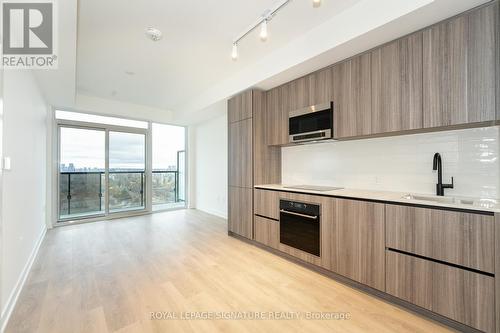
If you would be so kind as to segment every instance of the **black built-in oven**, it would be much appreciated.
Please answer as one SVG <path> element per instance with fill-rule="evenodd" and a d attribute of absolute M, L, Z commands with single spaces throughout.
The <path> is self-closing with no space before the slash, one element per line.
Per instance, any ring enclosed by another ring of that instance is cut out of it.
<path fill-rule="evenodd" d="M 285 200 L 280 200 L 280 243 L 293 247 L 316 256 L 320 256 L 320 206 L 316 204 L 305 203 Z"/>

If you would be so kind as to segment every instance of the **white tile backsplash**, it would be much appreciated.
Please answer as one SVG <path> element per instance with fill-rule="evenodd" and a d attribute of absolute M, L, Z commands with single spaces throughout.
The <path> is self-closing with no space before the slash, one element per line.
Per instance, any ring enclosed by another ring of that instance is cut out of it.
<path fill-rule="evenodd" d="M 432 171 L 433 154 L 439 151 L 443 160 L 443 183 L 450 183 L 452 175 L 455 180 L 455 188 L 445 190 L 446 195 L 492 198 L 500 198 L 500 166 L 499 162 L 500 146 L 500 126 L 491 127 L 369 139 L 349 141 L 328 142 L 308 145 L 301 145 L 282 148 L 282 180 L 284 184 L 300 184 L 340 186 L 356 189 L 383 190 L 434 194 L 437 180 L 437 172 Z"/>

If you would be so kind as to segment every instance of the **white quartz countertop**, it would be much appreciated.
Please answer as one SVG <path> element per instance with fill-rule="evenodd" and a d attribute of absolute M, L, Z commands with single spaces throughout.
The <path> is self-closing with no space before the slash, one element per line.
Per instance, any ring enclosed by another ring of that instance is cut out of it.
<path fill-rule="evenodd" d="M 255 188 L 260 189 L 282 191 L 336 197 L 362 199 L 386 202 L 409 204 L 433 207 L 439 208 L 439 207 L 460 209 L 472 211 L 485 212 L 500 213 L 500 205 L 498 200 L 492 199 L 454 197 L 449 199 L 455 198 L 454 202 L 437 202 L 426 200 L 421 200 L 414 198 L 404 198 L 410 195 L 417 197 L 421 196 L 436 198 L 435 196 L 426 194 L 417 194 L 409 192 L 376 191 L 372 190 L 348 189 L 343 189 L 328 191 L 319 191 L 289 188 L 293 185 L 273 184 L 266 184 L 262 185 L 256 185 Z M 463 202 L 468 202 L 468 204 L 462 203 Z"/>

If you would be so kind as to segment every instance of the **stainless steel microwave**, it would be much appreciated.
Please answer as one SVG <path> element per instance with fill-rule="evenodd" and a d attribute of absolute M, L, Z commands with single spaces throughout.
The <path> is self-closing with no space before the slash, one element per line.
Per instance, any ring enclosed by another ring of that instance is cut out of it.
<path fill-rule="evenodd" d="M 333 102 L 320 104 L 293 111 L 289 113 L 289 143 L 296 143 L 329 139 L 333 138 Z"/>

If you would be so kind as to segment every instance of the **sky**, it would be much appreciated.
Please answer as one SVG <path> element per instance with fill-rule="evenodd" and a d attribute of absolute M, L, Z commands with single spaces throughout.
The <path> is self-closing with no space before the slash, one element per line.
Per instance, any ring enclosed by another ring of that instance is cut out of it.
<path fill-rule="evenodd" d="M 104 169 L 105 165 L 105 132 L 101 130 L 97 130 L 62 127 L 61 130 L 60 157 L 61 163 L 67 166 L 72 162 L 76 168 L 92 168 Z M 110 132 L 109 152 L 110 168 L 144 169 L 145 165 L 145 136 L 141 134 L 116 132 Z M 153 169 L 166 169 L 177 164 L 177 151 L 185 150 L 185 128 L 177 126 L 157 124 L 153 124 L 152 133 L 153 149 Z"/>

